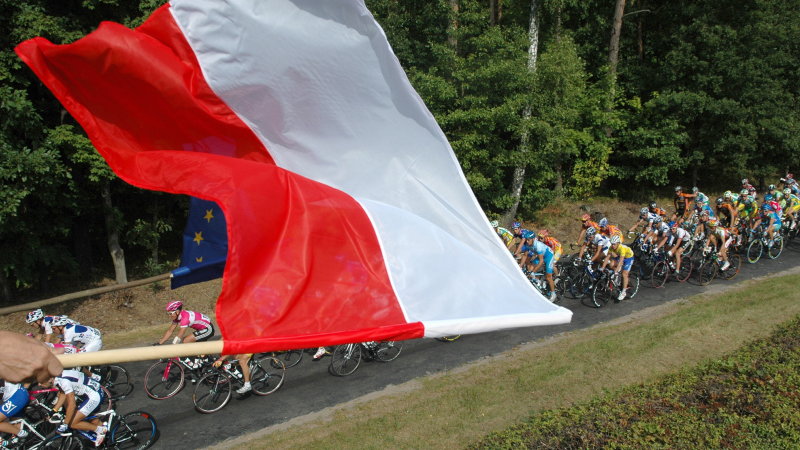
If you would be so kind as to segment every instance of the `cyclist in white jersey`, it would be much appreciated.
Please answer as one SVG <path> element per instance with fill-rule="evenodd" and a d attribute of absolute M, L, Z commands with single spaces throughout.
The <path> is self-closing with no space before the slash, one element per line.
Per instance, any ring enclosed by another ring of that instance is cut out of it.
<path fill-rule="evenodd" d="M 37 329 L 37 339 L 41 340 L 44 339 L 44 342 L 49 343 L 53 335 L 53 330 L 52 328 L 53 320 L 58 317 L 62 317 L 66 318 L 67 322 L 77 324 L 79 323 L 65 316 L 45 315 L 41 309 L 37 309 L 28 313 L 26 317 L 26 322 Z"/>
<path fill-rule="evenodd" d="M 67 323 L 67 319 L 62 316 L 54 320 L 53 325 L 54 330 L 62 334 L 64 343 L 76 345 L 80 345 L 82 352 L 90 352 L 99 351 L 102 347 L 102 338 L 101 334 L 97 329 L 83 325 L 78 325 L 71 323 Z"/>
<path fill-rule="evenodd" d="M 85 421 L 84 419 L 94 412 L 103 402 L 105 395 L 99 383 L 95 380 L 76 370 L 64 370 L 61 375 L 42 385 L 47 386 L 51 385 L 59 389 L 59 397 L 52 409 L 56 412 L 60 410 L 62 405 L 66 404 L 66 409 L 64 417 L 64 423 L 57 428 L 59 433 L 65 433 L 68 427 L 78 430 L 88 431 L 96 433 L 95 446 L 101 445 L 108 430 L 104 424 Z M 77 396 L 82 396 L 82 403 L 78 405 Z"/>

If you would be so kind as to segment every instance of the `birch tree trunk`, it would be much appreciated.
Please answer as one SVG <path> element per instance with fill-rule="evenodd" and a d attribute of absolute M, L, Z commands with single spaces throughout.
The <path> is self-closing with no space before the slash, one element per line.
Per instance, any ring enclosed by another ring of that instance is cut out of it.
<path fill-rule="evenodd" d="M 451 11 L 450 29 L 448 35 L 448 44 L 454 51 L 458 52 L 458 41 L 456 33 L 459 25 L 458 19 L 459 7 L 459 0 L 448 0 Z"/>
<path fill-rule="evenodd" d="M 626 1 L 627 0 L 617 0 L 614 13 L 612 30 L 609 47 L 609 70 L 613 83 L 616 79 L 616 72 L 619 54 L 619 45 L 622 23 Z"/>
<path fill-rule="evenodd" d="M 527 156 L 530 137 L 527 130 L 522 132 L 520 140 L 519 152 L 522 157 L 514 170 L 511 189 L 512 204 L 502 218 L 502 222 L 506 227 L 512 222 L 517 214 L 521 197 L 521 192 L 525 179 L 526 165 L 525 156 Z M 529 30 L 529 56 L 527 64 L 529 72 L 535 72 L 538 55 L 539 28 L 538 11 L 538 0 L 531 0 Z M 532 115 L 532 107 L 529 103 L 523 111 L 523 122 L 529 121 Z"/>
<path fill-rule="evenodd" d="M 115 278 L 117 283 L 127 283 L 127 276 L 124 252 L 119 243 L 119 227 L 114 216 L 114 211 L 111 199 L 110 185 L 110 181 L 103 181 L 101 189 L 101 193 L 103 200 L 106 230 L 107 234 L 107 244 L 114 267 L 115 273 Z"/>

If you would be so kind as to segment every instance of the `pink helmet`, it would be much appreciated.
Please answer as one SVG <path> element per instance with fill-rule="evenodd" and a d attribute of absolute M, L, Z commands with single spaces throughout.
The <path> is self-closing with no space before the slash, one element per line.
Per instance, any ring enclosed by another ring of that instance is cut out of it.
<path fill-rule="evenodd" d="M 171 301 L 173 302 L 168 303 L 166 307 L 166 311 L 170 312 L 175 311 L 182 308 L 183 304 L 181 301 Z"/>

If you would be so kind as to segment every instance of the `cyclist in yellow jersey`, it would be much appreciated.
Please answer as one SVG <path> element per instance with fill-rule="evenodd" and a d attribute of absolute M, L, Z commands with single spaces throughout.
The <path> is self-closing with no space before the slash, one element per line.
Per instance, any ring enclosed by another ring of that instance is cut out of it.
<path fill-rule="evenodd" d="M 790 224 L 789 225 L 789 229 L 792 230 L 795 228 L 797 219 L 797 212 L 800 211 L 800 197 L 794 194 L 790 188 L 784 188 L 784 198 L 785 202 L 784 209 L 787 220 Z"/>
<path fill-rule="evenodd" d="M 634 260 L 634 255 L 631 248 L 621 243 L 619 236 L 614 235 L 610 238 L 611 246 L 602 264 L 601 269 L 604 269 L 612 261 L 614 270 L 617 274 L 622 273 L 622 288 L 617 300 L 623 300 L 626 296 L 629 278 L 629 273 Z"/>
<path fill-rule="evenodd" d="M 491 222 L 491 224 L 495 231 L 500 237 L 506 245 L 508 249 L 512 249 L 514 242 L 514 234 L 510 231 L 504 228 L 499 226 L 499 221 L 495 220 Z"/>

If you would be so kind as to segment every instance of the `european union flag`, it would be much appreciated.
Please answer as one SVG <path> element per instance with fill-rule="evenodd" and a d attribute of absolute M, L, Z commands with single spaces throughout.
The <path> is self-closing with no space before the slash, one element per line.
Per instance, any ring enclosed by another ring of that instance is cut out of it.
<path fill-rule="evenodd" d="M 183 235 L 183 249 L 181 261 L 181 267 L 172 271 L 171 286 L 172 290 L 181 286 L 209 280 L 221 277 L 225 267 L 228 243 L 225 217 L 216 202 L 190 197 L 190 205 L 187 223 Z"/>

